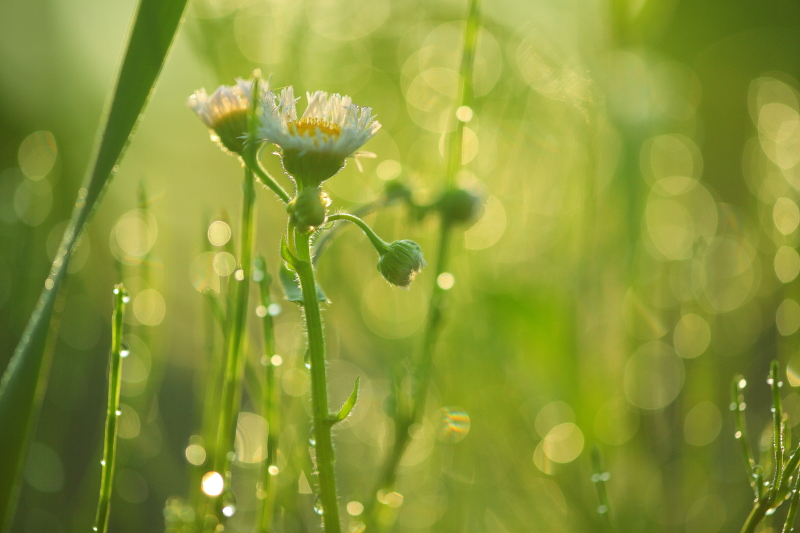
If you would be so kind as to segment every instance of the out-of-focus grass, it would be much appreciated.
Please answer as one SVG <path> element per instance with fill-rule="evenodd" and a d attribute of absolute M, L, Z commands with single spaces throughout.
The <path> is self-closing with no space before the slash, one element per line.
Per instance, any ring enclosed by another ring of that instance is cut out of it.
<path fill-rule="evenodd" d="M 792 387 L 800 383 L 797 349 L 797 160 L 799 7 L 787 1 L 770 4 L 648 1 L 613 12 L 607 3 L 487 2 L 476 63 L 474 117 L 466 124 L 462 180 L 486 190 L 485 214 L 455 247 L 451 273 L 455 279 L 427 414 L 400 473 L 399 531 L 601 531 L 588 451 L 597 443 L 611 477 L 606 484 L 617 531 L 738 531 L 752 501 L 727 407 L 730 376 L 742 371 L 751 383 L 765 379 L 769 360 L 779 357 Z M 343 92 L 374 108 L 385 128 L 366 148 L 378 154 L 360 175 L 352 165 L 330 182 L 329 191 L 338 205 L 357 205 L 376 198 L 386 178 L 401 177 L 424 199 L 437 191 L 444 172 L 442 137 L 455 94 L 464 2 L 310 1 L 196 2 L 124 164 L 82 247 L 65 303 L 65 316 L 14 531 L 73 531 L 91 524 L 97 490 L 110 310 L 107 293 L 120 267 L 131 294 L 130 375 L 124 377 L 117 478 L 110 531 L 160 531 L 165 499 L 189 494 L 187 451 L 199 433 L 203 375 L 210 367 L 202 298 L 191 282 L 225 286 L 226 277 L 201 277 L 205 212 L 236 211 L 240 172 L 233 160 L 215 149 L 183 101 L 199 85 L 211 89 L 259 66 L 275 85 Z M 133 6 L 113 3 L 50 1 L 0 4 L 0 367 L 6 366 L 49 266 L 48 244 L 64 225 L 90 152 L 92 136 Z M 392 434 L 384 408 L 393 372 L 402 374 L 417 345 L 431 279 L 425 270 L 411 291 L 390 290 L 375 271 L 374 259 L 356 231 L 345 231 L 334 240 L 319 265 L 321 282 L 333 304 L 327 312 L 332 404 L 345 400 L 356 375 L 362 375 L 360 404 L 335 437 L 342 500 L 365 502 Z M 277 481 L 280 531 L 311 529 L 317 518 L 310 511 L 307 409 L 298 312 L 284 301 L 275 326 L 283 411 Z M 371 220 L 381 235 L 410 237 L 432 250 L 434 228 L 410 222 L 401 208 L 389 208 Z M 261 198 L 257 251 L 276 250 L 282 214 Z M 753 448 L 769 422 L 768 389 L 754 387 L 748 400 Z M 466 412 L 470 431 L 443 431 L 438 426 L 442 406 Z M 800 421 L 800 397 L 787 386 L 783 403 L 791 426 Z M 146 214 L 137 209 L 136 189 L 144 180 L 152 200 Z M 256 515 L 256 501 L 240 496 L 237 514 L 243 521 Z M 256 483 L 252 463 L 238 461 L 239 476 Z M 252 357 L 260 344 L 254 329 Z"/>

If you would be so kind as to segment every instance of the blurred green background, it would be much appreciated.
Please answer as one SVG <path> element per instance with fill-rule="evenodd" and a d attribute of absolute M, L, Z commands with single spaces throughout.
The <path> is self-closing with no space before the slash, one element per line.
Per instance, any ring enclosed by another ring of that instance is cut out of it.
<path fill-rule="evenodd" d="M 476 62 L 474 114 L 465 131 L 462 184 L 484 191 L 482 217 L 457 238 L 451 269 L 454 280 L 426 415 L 401 469 L 397 492 L 403 495 L 396 531 L 445 532 L 601 531 L 588 454 L 595 443 L 605 454 L 613 521 L 620 531 L 711 532 L 738 531 L 753 501 L 727 406 L 729 385 L 736 372 L 748 378 L 748 413 L 754 446 L 769 421 L 767 368 L 774 357 L 786 368 L 785 404 L 790 427 L 800 423 L 798 328 L 800 140 L 800 4 L 787 0 L 769 2 L 652 0 L 579 2 L 486 0 Z M 336 207 L 353 208 L 378 198 L 387 180 L 400 177 L 422 201 L 433 198 L 442 184 L 444 140 L 456 94 L 465 2 L 400 0 L 195 0 L 126 157 L 73 262 L 47 395 L 27 469 L 14 531 L 23 533 L 89 531 L 98 492 L 113 284 L 122 280 L 131 291 L 118 466 L 110 530 L 116 532 L 162 531 L 167 497 L 187 497 L 202 413 L 200 407 L 211 351 L 218 347 L 199 289 L 224 287 L 227 269 L 210 222 L 238 218 L 241 171 L 236 161 L 216 148 L 185 102 L 195 89 L 230 83 L 259 66 L 276 87 L 292 84 L 298 94 L 319 89 L 351 95 L 358 105 L 372 106 L 384 128 L 365 148 L 378 154 L 359 173 L 353 164 L 326 185 Z M 106 93 L 113 81 L 135 2 L 35 0 L 0 3 L 0 368 L 5 368 L 39 293 L 90 157 Z M 321 282 L 332 302 L 325 312 L 330 355 L 331 403 L 344 401 L 357 374 L 363 391 L 354 414 L 335 435 L 341 502 L 365 502 L 394 429 L 383 409 L 393 375 L 405 370 L 418 347 L 432 275 L 424 270 L 409 292 L 390 288 L 377 274 L 374 253 L 357 230 L 340 233 L 320 262 Z M 316 531 L 308 452 L 308 379 L 303 368 L 301 319 L 294 304 L 282 301 L 276 327 L 284 419 L 280 434 L 279 531 Z M 244 531 L 256 512 L 255 481 L 265 425 L 254 414 L 240 418 L 234 531 Z M 434 259 L 434 220 L 416 224 L 400 206 L 369 218 L 382 237 L 416 239 Z M 274 275 L 285 213 L 269 191 L 259 191 L 257 244 Z M 470 426 L 441 431 L 442 407 L 467 414 Z M 253 328 L 250 358 L 258 359 L 258 336 Z M 278 173 L 277 157 L 267 155 L 264 164 Z"/>

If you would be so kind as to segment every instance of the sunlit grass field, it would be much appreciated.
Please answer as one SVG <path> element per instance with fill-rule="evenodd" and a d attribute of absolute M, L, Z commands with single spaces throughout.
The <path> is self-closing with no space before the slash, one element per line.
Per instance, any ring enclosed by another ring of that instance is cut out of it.
<path fill-rule="evenodd" d="M 25 448 L 20 474 L 0 468 L 0 484 L 21 488 L 5 533 L 91 532 L 100 490 L 115 284 L 122 282 L 130 295 L 124 319 L 120 409 L 108 532 L 193 533 L 211 454 L 208 380 L 218 380 L 227 338 L 211 302 L 227 304 L 237 271 L 243 165 L 209 140 L 209 131 L 186 104 L 189 95 L 262 72 L 262 83 L 278 89 L 292 84 L 304 110 L 307 90 L 342 94 L 375 113 L 383 127 L 363 148 L 377 157 L 359 158 L 323 184 L 335 210 L 359 213 L 386 242 L 409 238 L 421 245 L 427 264 L 407 290 L 390 285 L 376 268 L 377 254 L 358 227 L 339 225 L 316 263 L 316 279 L 330 303 L 322 303 L 330 410 L 336 412 L 361 378 L 353 413 L 332 429 L 342 531 L 477 533 L 555 532 L 738 532 L 751 512 L 754 497 L 731 406 L 731 383 L 740 373 L 747 383 L 742 400 L 750 445 L 769 482 L 773 466 L 773 400 L 767 380 L 771 361 L 778 359 L 787 451 L 798 445 L 791 434 L 800 422 L 800 229 L 800 5 L 790 2 L 481 0 L 473 75 L 462 81 L 468 0 L 191 0 L 143 116 L 70 263 L 54 305 L 56 320 L 44 352 L 53 354 L 40 414 Z M 49 276 L 72 211 L 86 196 L 83 178 L 91 168 L 138 6 L 136 2 L 36 0 L 0 3 L 0 372 L 5 371 Z M 242 344 L 244 393 L 236 431 L 226 532 L 256 532 L 265 502 L 272 502 L 272 532 L 321 531 L 303 310 L 286 298 L 278 276 L 287 211 L 268 188 L 256 185 L 254 253 L 264 255 L 271 280 L 268 303 L 252 283 Z M 480 197 L 480 211 L 451 231 L 445 271 L 437 271 L 441 219 L 386 197 L 401 182 L 417 207 L 435 203 L 451 172 L 455 184 Z M 396 440 L 398 401 L 414 389 L 419 359 L 431 351 L 431 384 L 390 490 L 377 493 L 383 465 Z M 264 365 L 273 368 L 277 418 L 270 426 L 263 411 Z M 288 191 L 292 186 L 270 144 L 262 153 L 261 164 Z M 263 485 L 268 435 L 278 440 L 268 498 Z M 757 531 L 782 532 L 788 504 L 762 522 Z M 433 343 L 427 344 L 430 315 L 441 296 L 442 322 Z M 274 353 L 264 356 L 263 318 L 274 323 Z M 460 136 L 460 155 L 449 170 L 450 142 Z M 373 503 L 380 511 L 373 528 L 368 515 Z"/>

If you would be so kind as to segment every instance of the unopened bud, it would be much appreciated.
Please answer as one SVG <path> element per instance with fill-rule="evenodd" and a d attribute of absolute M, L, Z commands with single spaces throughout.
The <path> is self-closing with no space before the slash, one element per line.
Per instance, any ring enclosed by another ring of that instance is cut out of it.
<path fill-rule="evenodd" d="M 416 275 L 426 265 L 421 248 L 416 242 L 409 240 L 400 240 L 388 244 L 388 248 L 380 257 L 377 268 L 386 280 L 395 285 L 406 288 L 410 285 Z"/>
<path fill-rule="evenodd" d="M 480 210 L 481 202 L 481 198 L 476 194 L 465 189 L 456 188 L 445 191 L 438 201 L 436 206 L 445 222 L 451 224 L 467 223 L 475 219 Z"/>
<path fill-rule="evenodd" d="M 325 223 L 327 213 L 327 209 L 331 202 L 329 197 L 320 187 L 311 187 L 302 190 L 295 199 L 288 204 L 287 209 L 291 217 L 292 221 L 300 232 L 305 233 Z"/>

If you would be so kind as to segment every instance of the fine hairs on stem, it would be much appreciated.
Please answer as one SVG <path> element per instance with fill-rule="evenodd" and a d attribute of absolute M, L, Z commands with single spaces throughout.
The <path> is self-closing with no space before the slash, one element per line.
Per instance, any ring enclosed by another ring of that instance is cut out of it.
<path fill-rule="evenodd" d="M 242 350 L 246 336 L 249 283 L 252 279 L 260 284 L 264 371 L 259 404 L 270 429 L 266 445 L 267 458 L 260 484 L 263 504 L 257 527 L 262 533 L 271 530 L 276 485 L 269 478 L 277 473 L 277 448 L 278 400 L 274 371 L 274 330 L 268 310 L 270 306 L 269 281 L 264 257 L 253 257 L 255 184 L 256 178 L 274 192 L 285 206 L 287 217 L 286 232 L 281 241 L 280 255 L 284 262 L 280 278 L 288 300 L 301 304 L 305 325 L 308 358 L 306 366 L 310 372 L 314 456 L 318 490 L 314 510 L 321 515 L 325 533 L 341 533 L 331 429 L 347 417 L 356 404 L 360 379 L 356 378 L 352 392 L 337 413 L 330 413 L 326 369 L 326 349 L 319 300 L 326 301 L 318 287 L 311 252 L 311 237 L 328 229 L 327 221 L 346 220 L 359 226 L 370 238 L 370 242 L 379 255 L 378 271 L 392 284 L 406 288 L 425 264 L 419 245 L 409 239 L 386 243 L 360 218 L 343 213 L 328 216 L 329 198 L 322 188 L 322 183 L 337 174 L 360 147 L 374 136 L 381 126 L 371 116 L 371 109 L 355 106 L 348 97 L 320 92 L 308 93 L 309 107 L 301 119 L 297 119 L 292 87 L 283 88 L 279 96 L 259 85 L 260 72 L 256 71 L 251 81 L 238 80 L 237 86 L 222 86 L 209 98 L 202 89 L 189 98 L 189 105 L 212 131 L 212 136 L 226 152 L 238 155 L 245 168 L 240 245 L 235 274 L 229 292 L 232 297 L 225 313 L 212 304 L 212 311 L 220 317 L 226 345 L 216 439 L 213 456 L 213 470 L 204 475 L 203 490 L 210 499 L 198 518 L 207 533 L 214 531 L 235 512 L 231 487 L 231 463 L 237 416 L 241 405 L 246 357 Z M 296 186 L 293 198 L 261 167 L 258 154 L 266 142 L 278 146 L 284 170 Z M 222 494 L 224 507 L 215 502 Z"/>
<path fill-rule="evenodd" d="M 105 426 L 101 481 L 100 491 L 95 522 L 93 531 L 103 533 L 107 530 L 109 517 L 111 495 L 114 478 L 114 470 L 116 455 L 117 429 L 120 412 L 120 399 L 122 358 L 128 354 L 123 351 L 122 338 L 123 322 L 125 306 L 130 298 L 121 283 L 114 287 L 114 308 L 112 318 L 112 336 L 110 360 L 107 415 Z"/>

